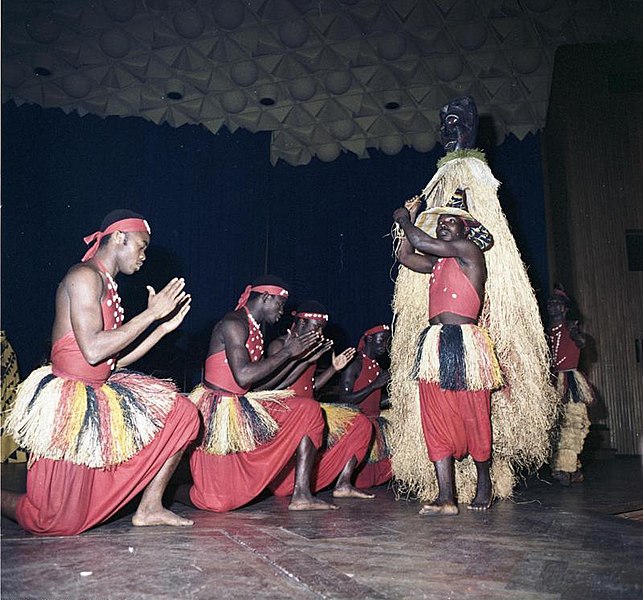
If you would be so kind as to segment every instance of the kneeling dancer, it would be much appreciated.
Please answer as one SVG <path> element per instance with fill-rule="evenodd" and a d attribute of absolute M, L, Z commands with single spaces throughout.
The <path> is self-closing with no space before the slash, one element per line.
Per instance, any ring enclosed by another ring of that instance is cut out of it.
<path fill-rule="evenodd" d="M 383 324 L 371 328 L 364 332 L 358 344 L 358 354 L 348 367 L 342 372 L 340 395 L 341 401 L 359 406 L 360 411 L 367 417 L 372 424 L 374 432 L 366 459 L 356 470 L 355 485 L 359 488 L 367 488 L 382 485 L 391 479 L 391 469 L 390 452 L 387 437 L 388 420 L 381 410 L 382 395 L 390 380 L 389 370 L 382 370 L 377 360 L 387 353 L 390 340 L 390 325 Z"/>
<path fill-rule="evenodd" d="M 372 437 L 373 429 L 368 419 L 355 407 L 340 403 L 321 402 L 320 406 L 327 425 L 323 444 L 318 454 L 313 475 L 313 490 L 319 491 L 335 483 L 333 493 L 334 498 L 349 498 L 372 499 L 375 495 L 362 492 L 355 487 L 352 481 L 355 470 L 363 461 Z M 355 355 L 355 348 L 348 348 L 338 355 L 332 354 L 331 365 L 316 377 L 317 362 L 321 355 L 316 353 L 296 367 L 283 383 L 298 396 L 313 399 L 338 371 L 342 371 Z M 321 337 L 329 319 L 327 311 L 319 302 L 309 301 L 300 305 L 293 313 L 294 319 L 289 335 L 298 337 L 314 331 Z M 286 467 L 271 487 L 274 494 L 280 496 L 290 495 L 294 487 L 294 464 Z M 280 352 L 289 336 L 280 336 L 269 345 L 269 356 Z M 322 348 L 322 354 L 332 347 L 332 341 L 326 341 Z"/>
<path fill-rule="evenodd" d="M 162 525 L 187 526 L 193 523 L 163 508 L 162 495 L 185 447 L 198 435 L 199 416 L 191 403 L 178 393 L 173 383 L 123 369 L 140 358 L 164 336 L 181 324 L 190 307 L 190 297 L 184 290 L 184 279 L 174 278 L 158 293 L 148 286 L 148 308 L 126 323 L 115 278 L 120 272 L 129 275 L 141 269 L 150 239 L 150 228 L 142 216 L 128 210 L 116 210 L 105 217 L 100 230 L 84 239 L 91 246 L 79 264 L 73 265 L 57 288 L 51 364 L 37 369 L 21 384 L 7 428 L 30 455 L 26 495 L 2 492 L 2 511 L 25 529 L 39 535 L 76 535 L 108 519 L 139 493 L 144 493 L 131 522 L 137 526 Z M 167 318 L 127 354 L 119 358 L 119 353 L 137 341 L 155 321 Z"/>
<path fill-rule="evenodd" d="M 193 483 L 189 491 L 190 501 L 199 508 L 217 512 L 228 511 L 247 504 L 265 490 L 294 455 L 296 460 L 294 489 L 289 510 L 322 510 L 339 508 L 313 496 L 311 489 L 311 479 L 317 451 L 322 441 L 324 423 L 319 406 L 313 399 L 296 397 L 292 391 L 274 389 L 292 369 L 292 363 L 310 352 L 316 353 L 321 345 L 317 333 L 312 331 L 302 336 L 288 336 L 279 352 L 267 358 L 263 357 L 263 337 L 260 326 L 264 323 L 275 323 L 281 318 L 288 293 L 284 282 L 272 276 L 264 276 L 245 289 L 234 312 L 228 313 L 213 329 L 202 383 L 190 395 L 202 414 L 204 426 L 203 437 L 189 459 Z"/>

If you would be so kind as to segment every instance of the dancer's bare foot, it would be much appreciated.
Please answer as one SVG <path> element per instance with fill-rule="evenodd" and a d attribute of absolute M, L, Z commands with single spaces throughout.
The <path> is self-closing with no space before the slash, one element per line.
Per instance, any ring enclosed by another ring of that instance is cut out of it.
<path fill-rule="evenodd" d="M 164 508 L 151 512 L 137 510 L 132 519 L 132 524 L 137 527 L 152 526 L 160 526 L 165 525 L 181 527 L 192 526 L 194 521 L 179 516 L 171 511 Z"/>
<path fill-rule="evenodd" d="M 489 498 L 484 499 L 480 499 L 476 496 L 472 502 L 467 507 L 467 509 L 475 511 L 485 511 L 489 509 L 492 504 L 492 500 Z"/>
<path fill-rule="evenodd" d="M 582 483 L 584 480 L 584 476 L 583 472 L 579 469 L 573 473 L 571 473 L 570 478 L 570 483 L 574 484 L 575 483 Z"/>
<path fill-rule="evenodd" d="M 431 503 L 423 506 L 419 512 L 420 515 L 425 516 L 451 516 L 459 514 L 459 510 L 457 505 L 450 503 Z"/>
<path fill-rule="evenodd" d="M 343 485 L 345 486 L 338 487 L 333 490 L 333 498 L 350 498 L 367 499 L 371 499 L 375 498 L 375 494 L 363 492 L 351 485 Z"/>
<path fill-rule="evenodd" d="M 315 497 L 304 498 L 306 497 L 296 498 L 293 497 L 288 507 L 288 510 L 296 511 L 317 510 L 338 510 L 339 506 L 324 501 Z"/>

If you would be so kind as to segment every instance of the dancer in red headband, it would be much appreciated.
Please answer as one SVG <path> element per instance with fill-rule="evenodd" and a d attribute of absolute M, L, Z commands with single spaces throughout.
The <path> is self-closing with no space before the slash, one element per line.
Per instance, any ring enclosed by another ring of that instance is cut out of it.
<path fill-rule="evenodd" d="M 126 209 L 107 214 L 99 231 L 85 239 L 91 246 L 80 264 L 73 265 L 57 288 L 51 364 L 37 369 L 21 384 L 7 427 L 30 455 L 26 494 L 20 496 L 2 491 L 2 511 L 30 532 L 43 535 L 70 535 L 80 533 L 108 519 L 142 491 L 142 498 L 131 522 L 137 526 L 164 525 L 187 526 L 193 523 L 162 507 L 162 495 L 186 445 L 198 434 L 198 414 L 190 402 L 178 394 L 174 384 L 124 369 L 148 352 L 163 336 L 180 326 L 190 307 L 190 297 L 184 290 L 184 279 L 174 278 L 159 292 L 148 286 L 148 308 L 126 322 L 115 278 L 119 273 L 130 275 L 143 267 L 151 231 L 143 217 Z M 159 320 L 163 321 L 144 338 L 149 327 Z"/>
<path fill-rule="evenodd" d="M 344 404 L 323 402 L 320 404 L 327 427 L 324 442 L 317 456 L 317 463 L 314 470 L 313 487 L 316 491 L 323 489 L 334 483 L 333 496 L 337 498 L 352 498 L 369 499 L 375 496 L 360 491 L 351 483 L 355 469 L 364 460 L 372 435 L 372 427 L 368 419 L 356 408 Z M 346 367 L 355 355 L 355 348 L 348 348 L 336 356 L 333 352 L 330 366 L 316 375 L 318 359 L 331 348 L 332 342 L 327 341 L 319 352 L 302 362 L 285 381 L 281 386 L 286 386 L 299 396 L 313 399 L 334 375 Z M 289 334 L 297 337 L 316 331 L 321 337 L 330 317 L 323 305 L 313 300 L 300 305 L 297 311 L 293 312 L 294 321 Z M 294 486 L 294 465 L 289 465 L 279 476 L 271 487 L 274 494 L 279 496 L 290 495 Z M 273 341 L 269 348 L 269 356 L 278 353 L 287 341 L 288 336 L 282 336 Z"/>
<path fill-rule="evenodd" d="M 302 336 L 288 336 L 279 352 L 265 358 L 261 324 L 275 323 L 281 318 L 288 293 L 285 284 L 275 276 L 265 276 L 246 288 L 233 312 L 228 313 L 213 329 L 202 382 L 190 395 L 202 414 L 204 429 L 199 445 L 191 455 L 190 462 L 193 484 L 189 491 L 189 501 L 198 508 L 218 512 L 228 511 L 247 504 L 267 488 L 294 456 L 295 464 L 295 480 L 289 510 L 323 510 L 339 508 L 312 495 L 312 473 L 318 448 L 322 441 L 324 424 L 319 405 L 310 398 L 298 397 L 290 390 L 277 390 L 278 386 L 305 355 L 318 353 L 322 345 L 318 332 L 312 331 Z"/>
<path fill-rule="evenodd" d="M 386 436 L 387 420 L 381 413 L 381 408 L 383 392 L 390 380 L 389 371 L 381 368 L 377 360 L 387 353 L 390 340 L 390 325 L 383 324 L 371 328 L 363 333 L 358 344 L 356 357 L 342 373 L 340 388 L 340 398 L 342 402 L 357 405 L 363 414 L 371 421 L 374 432 L 368 451 L 366 461 L 360 465 L 356 471 L 355 485 L 359 488 L 368 488 L 384 484 L 391 478 L 390 452 Z"/>
<path fill-rule="evenodd" d="M 568 486 L 572 483 L 580 483 L 584 480 L 579 457 L 589 430 L 590 423 L 587 407 L 595 404 L 595 393 L 587 378 L 579 369 L 580 353 L 586 342 L 586 336 L 580 329 L 578 321 L 569 318 L 568 314 L 573 304 L 563 287 L 557 284 L 547 302 L 547 311 L 549 318 L 547 333 L 552 359 L 552 368 L 559 397 L 562 404 L 550 466 L 554 477 L 562 486 Z"/>

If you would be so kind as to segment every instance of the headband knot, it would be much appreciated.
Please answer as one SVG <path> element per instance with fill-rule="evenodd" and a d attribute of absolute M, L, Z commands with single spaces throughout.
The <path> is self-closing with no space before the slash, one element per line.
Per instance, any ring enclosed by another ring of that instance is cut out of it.
<path fill-rule="evenodd" d="M 85 262 L 93 258 L 97 251 L 103 238 L 117 231 L 128 232 L 146 232 L 151 235 L 151 229 L 148 223 L 145 219 L 137 218 L 127 218 L 115 222 L 110 225 L 104 230 L 97 231 L 83 238 L 86 245 L 90 246 L 80 262 Z"/>

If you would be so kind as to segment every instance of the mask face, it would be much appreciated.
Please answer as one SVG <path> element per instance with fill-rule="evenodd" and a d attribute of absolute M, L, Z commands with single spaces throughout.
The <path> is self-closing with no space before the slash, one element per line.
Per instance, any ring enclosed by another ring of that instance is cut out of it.
<path fill-rule="evenodd" d="M 478 122 L 477 108 L 472 98 L 465 96 L 466 97 L 456 98 L 442 108 L 440 112 L 441 125 L 440 130 L 441 142 L 446 151 L 449 152 L 456 150 L 475 147 Z"/>

